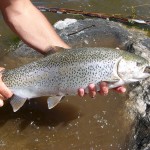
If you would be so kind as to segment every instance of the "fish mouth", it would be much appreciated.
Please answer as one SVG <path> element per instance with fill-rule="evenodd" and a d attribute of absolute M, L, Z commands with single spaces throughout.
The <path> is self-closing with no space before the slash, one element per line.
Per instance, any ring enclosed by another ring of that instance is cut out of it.
<path fill-rule="evenodd" d="M 140 74 L 140 71 L 138 75 L 136 75 L 134 79 L 141 80 L 145 78 L 146 78 L 150 77 L 150 66 L 146 66 L 143 70 L 142 68 L 143 72 L 142 70 Z"/>
<path fill-rule="evenodd" d="M 150 66 L 148 66 L 146 67 L 141 70 L 140 69 L 138 75 L 136 72 L 136 75 L 134 75 L 133 79 L 139 81 L 144 79 L 150 77 Z"/>
<path fill-rule="evenodd" d="M 150 66 L 147 66 L 144 70 L 143 74 L 144 73 L 146 73 L 150 74 Z"/>

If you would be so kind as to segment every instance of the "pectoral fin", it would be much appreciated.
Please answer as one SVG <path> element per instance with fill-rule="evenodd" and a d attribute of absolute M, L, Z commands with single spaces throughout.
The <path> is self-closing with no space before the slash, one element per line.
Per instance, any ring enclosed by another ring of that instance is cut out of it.
<path fill-rule="evenodd" d="M 126 83 L 122 80 L 119 80 L 119 81 L 112 83 L 108 83 L 108 88 L 110 89 L 118 87 L 125 84 Z"/>
<path fill-rule="evenodd" d="M 63 96 L 51 96 L 53 97 L 49 97 L 47 101 L 48 105 L 48 108 L 51 109 L 57 105 L 59 103 Z"/>
<path fill-rule="evenodd" d="M 14 95 L 13 96 L 11 99 L 10 103 L 12 106 L 14 112 L 18 111 L 24 104 L 27 99 L 26 98 L 22 98 L 18 96 Z"/>

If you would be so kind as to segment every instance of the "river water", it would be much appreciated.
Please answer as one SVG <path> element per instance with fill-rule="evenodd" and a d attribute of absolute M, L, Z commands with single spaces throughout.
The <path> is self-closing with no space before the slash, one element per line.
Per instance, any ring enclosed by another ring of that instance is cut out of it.
<path fill-rule="evenodd" d="M 34 99 L 26 103 L 17 113 L 13 113 L 9 102 L 6 102 L 5 106 L 0 109 L 0 150 L 60 150 L 58 149 L 67 150 L 127 150 L 129 146 L 128 143 L 128 139 L 130 135 L 131 124 L 132 122 L 128 116 L 125 108 L 125 104 L 128 97 L 127 94 L 121 95 L 111 91 L 108 96 L 101 96 L 97 95 L 96 99 L 92 99 L 87 96 L 83 98 L 77 97 L 67 97 L 57 106 L 53 110 L 48 110 L 46 100 L 48 98 L 42 98 Z M 150 0 L 136 0 L 132 1 L 128 0 L 106 0 L 108 1 L 100 0 L 59 0 L 55 1 L 47 0 L 44 1 L 34 0 L 33 3 L 38 6 L 45 5 L 43 6 L 69 8 L 94 12 L 101 12 L 111 14 L 121 14 L 127 16 L 131 16 L 135 10 L 137 16 L 147 19 L 150 15 Z M 10 31 L 10 30 L 3 21 L 2 16 L 0 16 L 0 58 L 6 58 L 5 64 L 1 59 L 0 63 L 8 68 L 12 68 L 15 67 L 17 60 L 10 61 L 7 57 L 7 53 L 11 51 L 18 39 L 16 35 Z M 49 13 L 44 13 L 52 24 L 59 20 L 63 19 L 67 17 L 74 18 L 78 18 L 81 16 L 65 15 Z M 135 9 L 131 8 L 136 5 Z"/>

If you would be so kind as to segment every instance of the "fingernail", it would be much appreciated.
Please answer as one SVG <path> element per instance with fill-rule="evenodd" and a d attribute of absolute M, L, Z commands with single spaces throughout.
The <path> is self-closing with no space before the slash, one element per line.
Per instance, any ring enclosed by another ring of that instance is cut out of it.
<path fill-rule="evenodd" d="M 119 86 L 118 91 L 121 93 L 125 93 L 126 92 L 126 88 L 120 87 Z"/>
<path fill-rule="evenodd" d="M 103 91 L 106 95 L 108 92 L 108 88 L 107 87 L 103 87 Z"/>
<path fill-rule="evenodd" d="M 90 83 L 89 86 L 91 89 L 95 88 L 95 85 L 92 83 Z"/>
<path fill-rule="evenodd" d="M 84 96 L 84 89 L 80 88 L 78 91 L 78 95 L 82 97 Z"/>
<path fill-rule="evenodd" d="M 126 91 L 126 89 L 124 88 L 121 90 L 124 94 Z"/>

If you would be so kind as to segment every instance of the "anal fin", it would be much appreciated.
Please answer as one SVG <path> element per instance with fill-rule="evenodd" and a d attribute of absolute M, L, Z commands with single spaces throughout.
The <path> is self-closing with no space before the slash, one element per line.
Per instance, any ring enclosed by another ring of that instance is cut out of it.
<path fill-rule="evenodd" d="M 108 88 L 110 89 L 118 87 L 124 85 L 126 83 L 122 80 L 120 80 L 114 83 L 108 83 Z"/>
<path fill-rule="evenodd" d="M 11 99 L 10 103 L 12 106 L 14 112 L 18 111 L 24 104 L 25 103 L 27 99 L 26 98 L 22 98 L 18 96 L 14 95 L 13 96 Z"/>
<path fill-rule="evenodd" d="M 60 96 L 53 96 L 49 97 L 47 101 L 48 105 L 48 108 L 51 109 L 57 105 L 59 103 L 63 96 L 62 95 Z"/>

